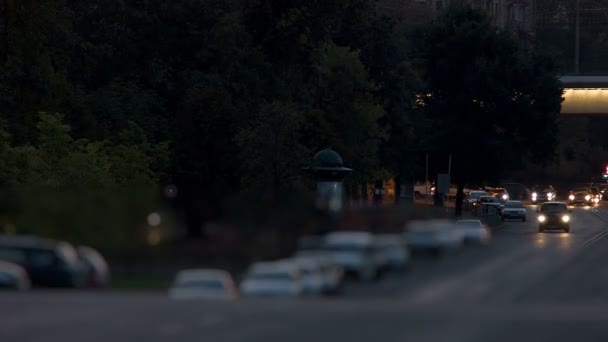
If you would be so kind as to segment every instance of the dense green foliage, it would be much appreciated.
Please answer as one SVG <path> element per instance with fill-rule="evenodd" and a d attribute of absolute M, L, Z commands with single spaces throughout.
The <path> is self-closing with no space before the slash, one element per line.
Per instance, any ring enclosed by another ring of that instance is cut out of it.
<path fill-rule="evenodd" d="M 519 124 L 524 110 L 551 128 L 559 101 L 531 103 L 545 95 L 560 99 L 553 67 L 535 56 L 524 56 L 508 35 L 490 28 L 483 17 L 473 12 L 465 33 L 443 32 L 451 25 L 459 26 L 458 17 L 450 16 L 429 29 L 429 34 L 417 47 L 426 52 L 414 64 L 405 35 L 397 30 L 391 18 L 376 13 L 374 0 L 178 0 L 174 1 L 70 0 L 1 0 L 0 10 L 0 115 L 5 123 L 1 152 L 5 162 L 0 171 L 0 181 L 5 187 L 5 221 L 22 229 L 90 241 L 102 237 L 124 242 L 139 235 L 137 227 L 145 225 L 145 212 L 158 206 L 157 190 L 167 184 L 176 184 L 179 190 L 176 206 L 183 212 L 191 234 L 197 234 L 204 220 L 221 216 L 228 200 L 255 194 L 276 206 L 285 195 L 303 188 L 301 169 L 318 149 L 335 148 L 355 173 L 346 181 L 355 186 L 393 175 L 415 177 L 416 164 L 411 152 L 437 149 L 436 143 L 448 143 L 460 153 L 479 141 L 459 138 L 470 124 L 498 137 L 491 146 L 495 154 L 503 153 L 502 143 L 526 152 L 534 134 Z M 416 93 L 428 93 L 423 110 L 416 109 Z M 493 105 L 486 108 L 467 101 L 473 98 Z M 486 130 L 496 121 L 503 131 Z M 554 146 L 551 136 L 546 136 L 549 150 Z M 430 140 L 427 127 L 436 129 Z"/>

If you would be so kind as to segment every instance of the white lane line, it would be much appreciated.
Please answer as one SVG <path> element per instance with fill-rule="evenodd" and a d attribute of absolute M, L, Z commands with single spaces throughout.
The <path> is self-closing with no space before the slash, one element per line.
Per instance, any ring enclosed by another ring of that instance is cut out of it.
<path fill-rule="evenodd" d="M 608 234 L 608 230 L 604 230 L 596 234 L 586 241 L 583 245 L 584 247 L 588 247 L 607 236 Z M 594 214 L 603 220 L 608 222 L 608 216 L 602 213 L 596 208 L 593 208 L 589 211 Z"/>

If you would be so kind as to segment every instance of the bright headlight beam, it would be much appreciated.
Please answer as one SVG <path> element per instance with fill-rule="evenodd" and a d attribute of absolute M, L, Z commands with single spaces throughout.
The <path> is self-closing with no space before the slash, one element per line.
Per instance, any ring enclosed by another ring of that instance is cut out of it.
<path fill-rule="evenodd" d="M 566 223 L 568 223 L 570 221 L 570 217 L 568 215 L 564 215 L 563 217 L 562 215 L 562 221 Z"/>
<path fill-rule="evenodd" d="M 540 215 L 539 217 L 538 215 L 538 221 L 540 222 L 544 222 L 546 221 L 546 217 L 544 215 Z"/>

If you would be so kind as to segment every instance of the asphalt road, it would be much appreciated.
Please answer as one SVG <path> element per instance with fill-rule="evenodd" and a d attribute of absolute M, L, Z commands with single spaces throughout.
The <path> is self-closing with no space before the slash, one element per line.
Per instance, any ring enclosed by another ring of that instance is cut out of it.
<path fill-rule="evenodd" d="M 15 342 L 66 342 L 109 341 L 113 342 L 200 341 L 222 342 L 243 341 L 259 342 L 278 341 L 480 341 L 608 341 L 608 299 L 608 207 L 576 208 L 572 214 L 571 233 L 537 233 L 533 210 L 529 210 L 528 223 L 508 222 L 495 230 L 492 245 L 484 247 L 469 247 L 459 252 L 436 259 L 429 257 L 416 258 L 408 273 L 389 276 L 373 284 L 353 284 L 347 287 L 344 296 L 327 299 L 268 300 L 242 300 L 235 303 L 179 302 L 169 300 L 161 294 L 147 293 L 38 292 L 22 294 L 0 294 L 0 341 Z"/>

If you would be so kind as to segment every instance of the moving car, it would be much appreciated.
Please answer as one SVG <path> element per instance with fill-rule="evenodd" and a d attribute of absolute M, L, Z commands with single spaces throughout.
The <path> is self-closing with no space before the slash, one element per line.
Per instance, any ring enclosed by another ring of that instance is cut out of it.
<path fill-rule="evenodd" d="M 409 249 L 402 236 L 398 234 L 380 234 L 375 236 L 375 245 L 377 249 L 385 251 L 385 261 L 384 268 L 397 269 L 402 269 L 406 267 L 410 259 Z"/>
<path fill-rule="evenodd" d="M 457 226 L 463 230 L 465 242 L 471 242 L 484 245 L 489 243 L 491 238 L 491 233 L 487 226 L 479 220 L 469 219 L 459 220 L 456 223 Z"/>
<path fill-rule="evenodd" d="M 86 286 L 87 269 L 81 261 L 75 248 L 70 244 L 66 242 L 47 239 L 35 236 L 5 236 L 0 236 L 0 260 L 16 263 L 21 266 L 27 271 L 33 286 L 81 288 Z"/>
<path fill-rule="evenodd" d="M 111 280 L 110 268 L 107 262 L 99 252 L 91 247 L 85 246 L 78 246 L 77 251 L 81 261 L 83 262 L 87 270 L 88 286 L 94 288 L 105 288 L 110 286 Z"/>
<path fill-rule="evenodd" d="M 502 206 L 502 204 L 496 197 L 492 196 L 483 196 L 479 198 L 475 211 L 483 210 L 483 213 L 491 214 L 494 213 L 499 214 L 501 210 Z"/>
<path fill-rule="evenodd" d="M 501 217 L 503 221 L 513 219 L 520 220 L 525 223 L 527 215 L 527 211 L 524 205 L 521 201 L 507 201 L 502 208 Z"/>
<path fill-rule="evenodd" d="M 556 199 L 557 193 L 553 186 L 549 185 L 545 186 L 541 186 L 535 185 L 532 190 L 531 195 L 531 201 L 534 203 L 543 203 L 548 201 L 552 201 Z"/>
<path fill-rule="evenodd" d="M 283 297 L 296 297 L 302 295 L 304 291 L 301 280 L 299 269 L 294 263 L 282 261 L 275 261 L 271 262 L 259 262 L 252 265 L 248 271 L 240 287 L 241 294 L 245 296 L 260 296 Z"/>
<path fill-rule="evenodd" d="M 188 269 L 179 271 L 169 291 L 169 296 L 174 299 L 195 299 L 218 300 L 234 300 L 238 298 L 238 292 L 234 282 L 230 274 L 226 271 L 210 269 Z"/>
<path fill-rule="evenodd" d="M 329 234 L 325 238 L 325 245 L 326 249 L 332 256 L 336 262 L 343 268 L 345 272 L 355 274 L 360 279 L 367 281 L 376 279 L 379 274 L 379 267 L 376 252 L 374 248 L 374 238 L 372 234 L 367 232 L 334 232 Z"/>
<path fill-rule="evenodd" d="M 473 191 L 470 191 L 465 201 L 465 209 L 470 210 L 474 209 L 478 204 L 479 199 L 484 196 L 489 196 L 489 194 L 485 191 L 471 190 Z"/>
<path fill-rule="evenodd" d="M 22 267 L 16 264 L 9 262 L 4 261 L 0 261 L 0 289 L 24 291 L 30 289 L 31 283 L 28 275 L 26 270 Z"/>
<path fill-rule="evenodd" d="M 547 229 L 561 229 L 566 232 L 570 232 L 570 211 L 567 204 L 563 202 L 548 202 L 541 204 L 537 211 L 539 213 L 537 218 L 539 223 L 539 232 L 543 232 Z"/>
<path fill-rule="evenodd" d="M 578 188 L 570 191 L 568 198 L 568 203 L 571 205 L 592 205 L 598 202 L 595 202 L 595 197 L 594 197 L 590 188 L 584 187 L 586 188 Z"/>
<path fill-rule="evenodd" d="M 487 187 L 486 190 L 487 191 L 489 196 L 491 196 L 495 197 L 502 203 L 504 203 L 509 200 L 510 196 L 505 188 L 493 188 Z"/>
<path fill-rule="evenodd" d="M 602 199 L 602 193 L 601 193 L 599 188 L 597 187 L 590 187 L 589 189 L 592 196 L 592 202 L 596 204 L 598 204 Z"/>

